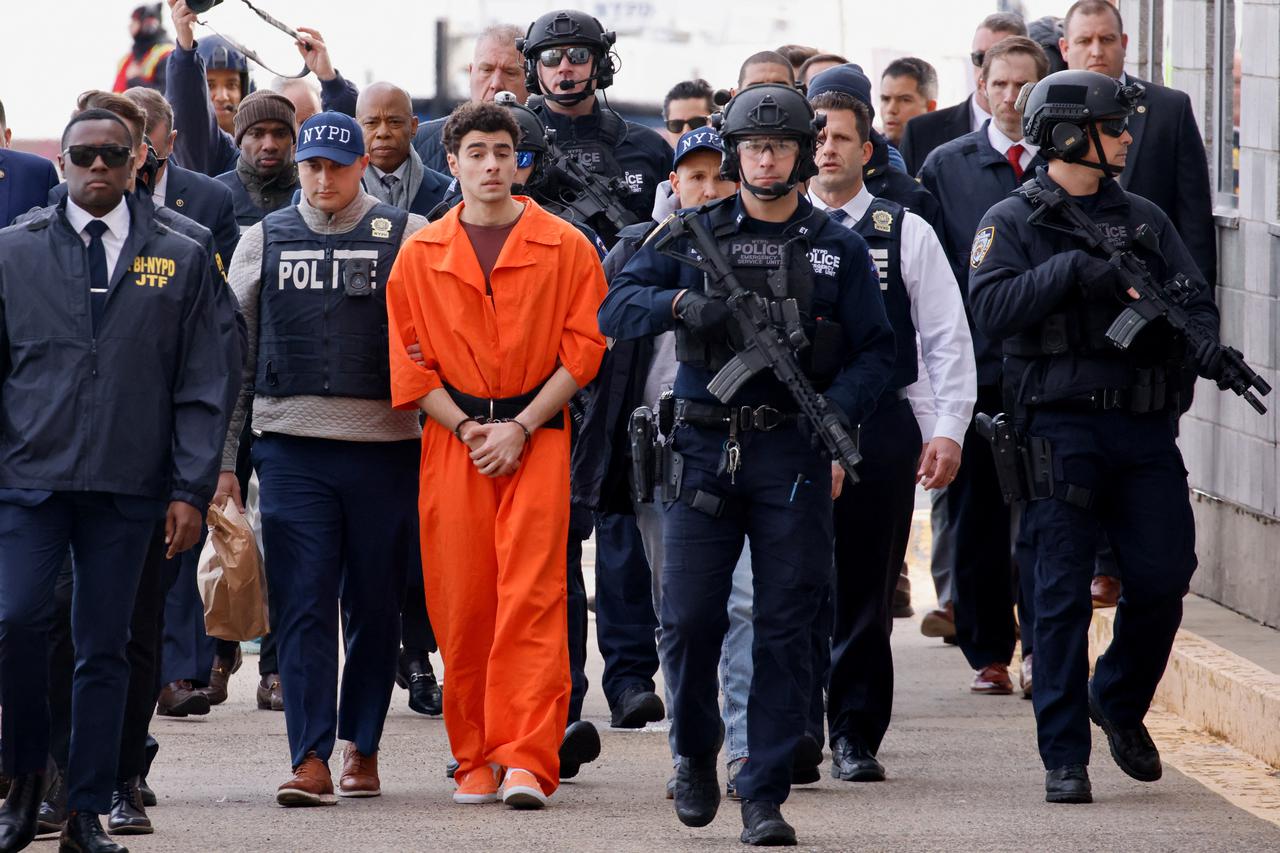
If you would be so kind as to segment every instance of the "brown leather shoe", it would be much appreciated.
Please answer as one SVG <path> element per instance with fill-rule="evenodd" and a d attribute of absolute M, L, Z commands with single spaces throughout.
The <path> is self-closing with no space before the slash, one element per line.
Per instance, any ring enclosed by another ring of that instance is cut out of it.
<path fill-rule="evenodd" d="M 215 656 L 210 674 L 208 686 L 202 689 L 209 700 L 210 705 L 217 705 L 225 702 L 228 697 L 228 688 L 230 676 L 238 670 L 242 663 L 242 656 L 238 647 L 231 662 Z"/>
<path fill-rule="evenodd" d="M 921 633 L 925 636 L 946 639 L 954 638 L 956 634 L 954 611 L 953 604 L 949 602 L 944 608 L 930 610 L 923 618 L 921 624 Z"/>
<path fill-rule="evenodd" d="M 177 717 L 185 717 L 189 715 L 204 715 L 210 712 L 210 701 L 202 691 L 194 689 L 190 681 L 180 680 L 164 685 L 157 702 L 156 714 L 160 716 Z"/>
<path fill-rule="evenodd" d="M 294 776 L 279 787 L 276 798 L 278 804 L 288 807 L 301 806 L 334 805 L 337 801 L 334 791 L 331 775 L 327 764 L 319 759 L 315 752 L 310 752 L 302 763 L 293 769 Z"/>
<path fill-rule="evenodd" d="M 1006 664 L 992 663 L 977 672 L 971 686 L 971 692 L 980 694 L 999 695 L 1009 695 L 1013 693 L 1013 688 Z"/>
<path fill-rule="evenodd" d="M 365 755 L 359 752 L 353 743 L 347 743 L 343 753 L 343 763 L 338 792 L 339 796 L 356 798 L 379 796 L 381 792 L 377 764 L 377 754 Z"/>
<path fill-rule="evenodd" d="M 1020 670 L 1020 688 L 1025 699 L 1032 699 L 1033 682 L 1032 665 L 1033 655 L 1028 655 L 1022 659 Z"/>
<path fill-rule="evenodd" d="M 1093 578 L 1091 584 L 1091 591 L 1092 605 L 1094 609 L 1108 608 L 1117 606 L 1121 591 L 1121 584 L 1119 579 L 1104 575 L 1098 575 Z"/>
<path fill-rule="evenodd" d="M 898 577 L 892 603 L 892 618 L 908 618 L 914 615 L 914 611 L 911 605 L 911 586 L 909 577 L 907 573 L 907 566 L 904 564 Z"/>
<path fill-rule="evenodd" d="M 258 709 L 263 710 L 284 711 L 284 705 L 280 679 L 279 675 L 274 673 L 262 676 L 256 691 L 256 700 Z"/>

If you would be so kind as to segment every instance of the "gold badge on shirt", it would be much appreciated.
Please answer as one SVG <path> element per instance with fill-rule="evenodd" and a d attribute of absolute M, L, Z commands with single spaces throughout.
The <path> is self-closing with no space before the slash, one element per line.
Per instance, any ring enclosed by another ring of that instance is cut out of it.
<path fill-rule="evenodd" d="M 888 233 L 892 232 L 893 218 L 892 214 L 887 211 L 881 210 L 877 210 L 872 213 L 872 224 L 877 231 Z"/>

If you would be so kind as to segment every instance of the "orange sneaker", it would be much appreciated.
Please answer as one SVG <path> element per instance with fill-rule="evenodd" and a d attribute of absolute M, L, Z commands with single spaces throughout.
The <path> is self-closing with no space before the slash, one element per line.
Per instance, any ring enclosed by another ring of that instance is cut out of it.
<path fill-rule="evenodd" d="M 492 763 L 463 774 L 456 774 L 457 788 L 452 796 L 456 804 L 483 804 L 497 802 L 501 768 Z"/>
<path fill-rule="evenodd" d="M 515 809 L 529 810 L 544 808 L 548 800 L 534 775 L 528 771 L 518 768 L 509 768 L 506 773 L 500 793 L 503 803 Z"/>

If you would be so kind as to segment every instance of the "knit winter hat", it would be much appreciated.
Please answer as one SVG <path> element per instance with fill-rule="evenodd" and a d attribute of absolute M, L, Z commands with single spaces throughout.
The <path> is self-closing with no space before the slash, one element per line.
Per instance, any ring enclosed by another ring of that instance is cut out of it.
<path fill-rule="evenodd" d="M 234 118 L 235 142 L 238 147 L 244 135 L 251 126 L 262 121 L 274 120 L 286 124 L 296 143 L 295 109 L 292 102 L 282 95 L 268 90 L 260 90 L 250 94 L 241 101 Z"/>

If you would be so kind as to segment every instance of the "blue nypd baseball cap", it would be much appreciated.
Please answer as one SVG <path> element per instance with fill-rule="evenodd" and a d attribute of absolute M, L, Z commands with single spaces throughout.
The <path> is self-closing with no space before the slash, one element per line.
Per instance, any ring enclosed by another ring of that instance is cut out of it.
<path fill-rule="evenodd" d="M 713 151 L 720 155 L 724 155 L 724 144 L 719 132 L 712 127 L 709 126 L 688 131 L 682 135 L 676 144 L 672 168 L 675 169 L 683 158 L 694 151 L 703 149 Z"/>
<path fill-rule="evenodd" d="M 862 102 L 871 112 L 872 119 L 875 114 L 871 96 L 871 82 L 859 65 L 853 62 L 827 69 L 814 76 L 807 86 L 806 95 L 811 100 L 826 92 L 839 92 L 850 96 Z"/>
<path fill-rule="evenodd" d="M 295 160 L 299 162 L 318 157 L 328 159 L 345 166 L 351 164 L 365 153 L 365 149 L 362 130 L 353 117 L 335 111 L 326 111 L 312 116 L 303 123 L 298 132 Z"/>

